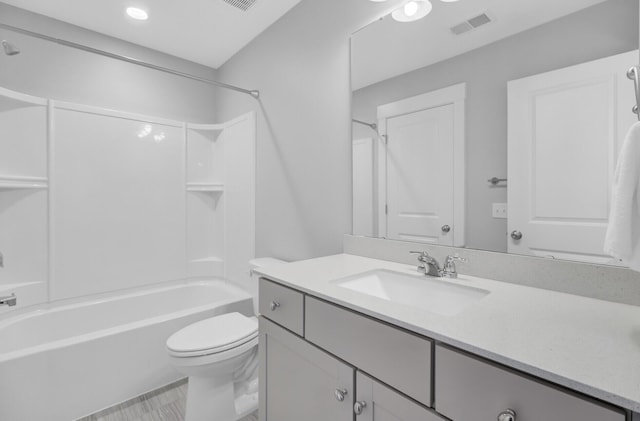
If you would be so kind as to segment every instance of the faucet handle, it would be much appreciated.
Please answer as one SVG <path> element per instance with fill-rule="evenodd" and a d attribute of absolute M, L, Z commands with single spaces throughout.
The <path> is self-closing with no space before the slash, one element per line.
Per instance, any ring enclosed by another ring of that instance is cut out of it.
<path fill-rule="evenodd" d="M 448 255 L 446 258 L 445 264 L 454 263 L 452 262 L 459 261 L 464 263 L 468 262 L 468 259 L 466 258 L 460 257 L 458 253 L 457 253 L 453 255 Z"/>
<path fill-rule="evenodd" d="M 425 251 L 410 251 L 410 254 L 417 254 L 419 255 L 417 258 L 419 262 L 425 263 L 430 255 Z"/>
<path fill-rule="evenodd" d="M 457 254 L 447 256 L 442 270 L 442 275 L 446 277 L 453 278 L 457 278 L 457 273 L 455 264 L 456 260 L 464 263 L 468 262 L 468 258 L 463 258 Z"/>

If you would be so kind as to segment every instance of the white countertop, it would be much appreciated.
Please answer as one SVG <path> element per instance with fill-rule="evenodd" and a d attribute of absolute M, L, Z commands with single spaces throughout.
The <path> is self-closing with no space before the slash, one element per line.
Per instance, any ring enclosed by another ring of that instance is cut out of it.
<path fill-rule="evenodd" d="M 256 270 L 260 275 L 307 293 L 498 362 L 530 374 L 636 412 L 640 412 L 640 307 L 615 303 L 464 275 L 445 281 L 489 290 L 490 294 L 454 316 L 442 316 L 412 307 L 397 304 L 334 285 L 330 281 L 376 269 L 388 269 L 415 275 L 416 266 L 397 263 L 345 254 L 341 254 Z"/>

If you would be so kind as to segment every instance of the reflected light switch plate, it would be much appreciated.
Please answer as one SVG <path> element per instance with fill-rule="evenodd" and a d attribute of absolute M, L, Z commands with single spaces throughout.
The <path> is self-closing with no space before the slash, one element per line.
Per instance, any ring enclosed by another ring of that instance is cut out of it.
<path fill-rule="evenodd" d="M 506 219 L 508 214 L 507 211 L 507 203 L 493 203 L 492 206 L 492 214 L 493 218 L 504 219 Z"/>

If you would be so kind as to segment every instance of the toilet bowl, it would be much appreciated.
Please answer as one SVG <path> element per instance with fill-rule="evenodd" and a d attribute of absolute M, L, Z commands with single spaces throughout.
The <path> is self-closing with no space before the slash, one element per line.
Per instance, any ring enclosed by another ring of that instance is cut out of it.
<path fill-rule="evenodd" d="M 186 413 L 185 421 L 200 421 L 209 420 L 234 421 L 256 409 L 246 407 L 247 396 L 243 400 L 245 408 L 236 408 L 236 379 L 246 374 L 247 370 L 254 370 L 257 363 L 258 327 L 257 318 L 243 315 L 239 313 L 228 313 L 194 323 L 175 333 L 168 339 L 166 344 L 170 360 L 176 369 L 189 377 Z M 249 391 L 254 393 L 257 402 L 257 390 Z"/>
<path fill-rule="evenodd" d="M 178 371 L 189 377 L 185 421 L 235 421 L 257 410 L 258 402 L 257 367 L 258 363 L 258 317 L 251 317 L 235 312 L 220 315 L 194 323 L 178 331 L 168 338 L 166 346 L 170 361 Z M 255 259 L 250 262 L 251 274 L 251 289 L 254 300 L 254 311 L 257 315 L 257 276 L 253 275 L 253 269 L 285 262 L 269 258 Z"/>

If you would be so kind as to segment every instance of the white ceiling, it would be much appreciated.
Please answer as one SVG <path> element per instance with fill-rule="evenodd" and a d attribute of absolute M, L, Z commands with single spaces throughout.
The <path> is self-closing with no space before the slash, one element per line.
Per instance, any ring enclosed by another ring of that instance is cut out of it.
<path fill-rule="evenodd" d="M 433 64 L 523 31 L 604 1 L 605 0 L 463 0 L 453 3 L 444 3 L 437 0 L 431 0 L 434 6 L 430 15 L 419 21 L 408 23 L 399 23 L 387 16 L 381 21 L 377 21 L 357 32 L 352 39 L 352 88 L 355 90 L 401 74 Z M 450 31 L 451 27 L 473 17 L 486 12 L 494 21 L 467 33 L 457 36 Z"/>
<path fill-rule="evenodd" d="M 5 3 L 82 27 L 217 69 L 258 35 L 301 1 L 299 0 L 257 0 L 254 5 L 245 12 L 230 5 L 221 0 L 1 0 Z M 142 8 L 148 11 L 150 18 L 146 21 L 135 21 L 125 15 L 125 9 L 130 6 Z"/>

